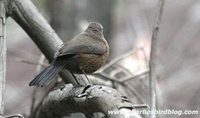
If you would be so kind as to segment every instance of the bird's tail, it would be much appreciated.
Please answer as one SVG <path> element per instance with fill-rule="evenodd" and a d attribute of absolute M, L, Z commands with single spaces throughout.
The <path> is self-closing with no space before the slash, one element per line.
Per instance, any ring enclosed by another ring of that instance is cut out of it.
<path fill-rule="evenodd" d="M 29 83 L 29 86 L 35 86 L 42 87 L 48 85 L 51 80 L 63 69 L 65 65 L 61 63 L 60 62 L 55 60 L 56 61 L 54 61 L 45 69 L 38 75 Z"/>

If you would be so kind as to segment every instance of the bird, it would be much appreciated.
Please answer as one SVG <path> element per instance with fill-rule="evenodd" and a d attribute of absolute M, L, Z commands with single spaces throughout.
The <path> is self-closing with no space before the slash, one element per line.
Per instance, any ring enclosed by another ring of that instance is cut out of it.
<path fill-rule="evenodd" d="M 108 43 L 104 37 L 103 32 L 103 27 L 100 23 L 96 22 L 90 22 L 87 28 L 82 32 L 70 40 L 64 43 L 59 50 L 55 53 L 54 58 L 50 65 L 46 68 L 33 79 L 29 84 L 29 86 L 36 86 L 40 87 L 47 86 L 50 82 L 58 73 L 64 69 L 66 69 L 71 72 L 71 73 L 75 78 L 74 74 L 84 74 L 87 78 L 86 74 L 90 74 L 96 71 L 97 70 L 106 63 L 107 60 L 109 55 L 109 45 Z"/>

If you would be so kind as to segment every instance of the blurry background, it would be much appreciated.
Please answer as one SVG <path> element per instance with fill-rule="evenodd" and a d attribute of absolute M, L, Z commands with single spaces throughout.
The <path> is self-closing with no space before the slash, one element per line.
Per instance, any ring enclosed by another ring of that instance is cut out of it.
<path fill-rule="evenodd" d="M 90 21 L 99 21 L 104 27 L 104 34 L 111 47 L 111 55 L 109 61 L 111 61 L 117 57 L 133 49 L 142 48 L 145 57 L 130 59 L 122 64 L 129 64 L 134 70 L 136 65 L 143 63 L 148 61 L 151 36 L 157 2 L 157 0 L 76 0 L 32 0 L 36 6 L 52 26 L 61 38 L 65 41 L 69 40 L 85 28 Z M 157 57 L 158 73 L 159 108 L 164 109 L 200 110 L 200 77 L 200 45 L 200 0 L 187 0 L 175 1 L 167 0 L 164 7 L 164 11 L 160 28 L 158 44 L 159 48 Z M 30 113 L 33 88 L 28 86 L 28 83 L 33 79 L 36 74 L 36 64 L 40 57 L 40 52 L 36 46 L 26 34 L 10 17 L 7 22 L 7 39 L 8 53 L 7 60 L 7 75 L 5 105 L 5 114 L 20 113 L 28 114 Z M 148 88 L 143 87 L 144 81 L 139 81 L 135 80 L 130 83 L 148 104 L 149 97 Z M 199 118 L 200 115 L 188 115 L 186 116 L 180 116 L 186 118 Z M 38 88 L 39 90 L 38 96 L 41 96 L 43 88 Z M 161 116 L 166 118 L 171 117 L 175 118 L 179 116 Z M 134 96 L 129 95 L 130 99 L 134 99 Z M 147 67 L 142 65 L 139 69 Z M 132 62 L 136 62 L 131 65 Z"/>

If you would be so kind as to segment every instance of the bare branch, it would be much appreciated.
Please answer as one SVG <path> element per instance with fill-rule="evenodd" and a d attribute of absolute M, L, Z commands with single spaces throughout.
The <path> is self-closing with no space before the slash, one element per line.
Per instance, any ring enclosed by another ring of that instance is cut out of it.
<path fill-rule="evenodd" d="M 42 16 L 35 6 L 34 6 L 32 2 L 28 0 L 24 1 L 25 0 L 10 0 L 8 6 L 8 15 L 10 15 L 27 33 L 32 39 L 38 47 L 45 55 L 50 61 L 52 60 L 55 53 L 63 43 L 61 39 L 59 38 L 55 32 L 50 26 L 47 22 Z"/>
<path fill-rule="evenodd" d="M 104 66 L 97 71 L 100 72 L 101 72 L 112 65 L 120 61 L 126 57 L 130 56 L 130 55 L 135 53 L 142 48 L 137 48 L 134 50 L 132 50 L 124 55 L 121 56 L 113 60 L 109 63 Z"/>
<path fill-rule="evenodd" d="M 102 77 L 102 79 L 111 80 L 109 81 L 115 82 L 121 84 L 122 82 L 114 78 L 107 75 L 103 73 L 95 73 L 91 75 L 98 77 Z"/>
<path fill-rule="evenodd" d="M 156 109 L 156 78 L 157 80 L 156 73 L 156 56 L 157 46 L 157 42 L 159 30 L 159 26 L 161 21 L 161 17 L 163 12 L 163 8 L 165 0 L 159 0 L 158 3 L 158 7 L 156 11 L 155 22 L 153 30 L 153 32 L 151 40 L 151 47 L 150 60 L 149 64 L 150 68 L 150 79 L 149 83 L 150 87 L 150 110 L 153 111 Z M 156 116 L 155 114 L 151 114 L 151 118 L 155 118 Z"/>
<path fill-rule="evenodd" d="M 125 109 L 129 111 L 133 111 L 130 109 L 133 109 L 133 105 L 130 103 L 128 99 L 123 97 L 120 93 L 113 89 L 105 86 L 96 85 L 92 86 L 74 88 L 71 84 L 67 84 L 69 85 L 66 85 L 60 89 L 50 92 L 49 94 L 43 102 L 35 116 L 38 118 L 56 118 L 64 116 L 70 113 L 80 112 L 85 113 L 92 113 L 101 112 L 105 114 L 107 118 L 122 118 L 122 114 L 109 114 L 109 111 L 116 111 L 121 109 Z"/>
<path fill-rule="evenodd" d="M 35 62 L 31 60 L 25 59 L 18 59 L 15 61 L 28 64 L 33 65 L 39 65 L 45 67 L 47 67 L 49 65 L 44 63 Z"/>
<path fill-rule="evenodd" d="M 149 72 L 148 68 L 147 70 L 145 70 L 141 72 L 134 75 L 134 76 L 123 79 L 121 82 L 123 82 L 123 83 L 128 81 L 133 80 L 143 75 L 145 75 L 149 73 Z"/>
<path fill-rule="evenodd" d="M 6 10 L 5 5 L 5 0 L 0 0 L 0 115 L 3 115 L 4 111 L 4 102 L 5 88 L 6 72 L 6 45 L 5 30 L 6 15 L 5 8 Z"/>

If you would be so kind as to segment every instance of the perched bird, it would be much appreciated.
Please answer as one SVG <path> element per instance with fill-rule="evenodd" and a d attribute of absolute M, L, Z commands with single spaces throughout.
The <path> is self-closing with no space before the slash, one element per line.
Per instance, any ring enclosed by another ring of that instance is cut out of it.
<path fill-rule="evenodd" d="M 103 35 L 103 26 L 99 23 L 95 22 L 91 22 L 88 26 L 84 31 L 73 38 L 69 41 L 65 43 L 64 44 L 56 53 L 54 57 L 54 59 L 51 64 L 32 80 L 29 84 L 29 86 L 38 86 L 40 87 L 48 85 L 51 80 L 64 68 L 70 71 L 74 77 L 73 73 L 74 74 L 88 74 L 92 73 L 98 69 L 103 65 L 104 65 L 108 58 L 109 52 L 109 46 Z"/>

